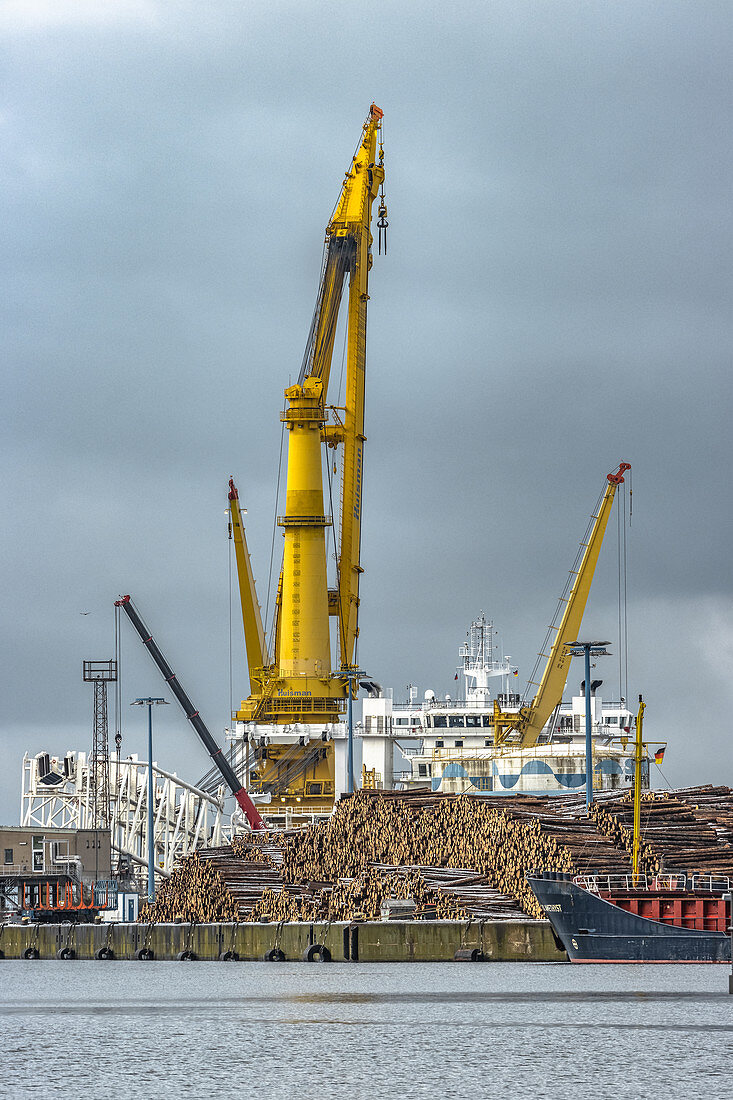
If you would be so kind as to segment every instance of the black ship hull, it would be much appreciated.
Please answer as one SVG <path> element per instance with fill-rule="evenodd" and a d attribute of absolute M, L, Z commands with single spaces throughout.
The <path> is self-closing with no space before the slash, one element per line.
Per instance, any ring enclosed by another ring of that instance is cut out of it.
<path fill-rule="evenodd" d="M 731 940 L 725 932 L 692 929 L 650 919 L 625 910 L 596 894 L 577 885 L 568 877 L 541 877 L 528 875 L 527 879 L 551 924 L 572 962 L 704 962 L 731 963 Z"/>

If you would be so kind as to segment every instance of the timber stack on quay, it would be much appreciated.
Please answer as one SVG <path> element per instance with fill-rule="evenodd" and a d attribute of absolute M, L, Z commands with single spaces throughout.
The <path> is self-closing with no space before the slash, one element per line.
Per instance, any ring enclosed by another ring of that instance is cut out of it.
<path fill-rule="evenodd" d="M 180 863 L 159 889 L 155 904 L 142 907 L 138 924 L 83 926 L 4 926 L 0 947 L 6 957 L 79 958 L 232 959 L 368 961 L 527 960 L 558 961 L 565 958 L 525 879 L 526 871 L 629 874 L 633 804 L 628 793 L 603 792 L 586 817 L 584 797 L 484 796 L 365 790 L 341 800 L 330 818 L 303 829 L 236 837 L 231 845 L 201 850 Z M 683 870 L 706 874 L 733 875 L 733 794 L 728 787 L 705 787 L 645 794 L 642 813 L 644 871 Z M 410 919 L 384 919 L 397 913 Z"/>

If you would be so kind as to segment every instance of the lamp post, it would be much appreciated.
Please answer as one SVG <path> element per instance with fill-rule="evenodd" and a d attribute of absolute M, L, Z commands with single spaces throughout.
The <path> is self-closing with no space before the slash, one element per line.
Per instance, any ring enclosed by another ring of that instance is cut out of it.
<path fill-rule="evenodd" d="M 366 677 L 364 671 L 357 668 L 351 668 L 343 673 L 348 679 L 347 724 L 347 794 L 353 794 L 355 789 L 354 774 L 353 716 L 354 682 Z"/>
<path fill-rule="evenodd" d="M 585 724 L 586 736 L 585 751 L 586 773 L 586 815 L 588 815 L 592 799 L 593 781 L 592 736 L 590 656 L 597 656 L 610 655 L 606 648 L 611 642 L 579 642 L 567 643 L 567 650 L 571 656 L 584 656 L 585 660 Z"/>
<path fill-rule="evenodd" d="M 167 700 L 160 698 L 147 697 L 134 700 L 130 705 L 147 705 L 148 709 L 148 776 L 147 819 L 148 863 L 148 900 L 151 905 L 155 899 L 155 884 L 154 825 L 153 802 L 153 753 L 152 730 L 152 705 L 168 705 Z"/>

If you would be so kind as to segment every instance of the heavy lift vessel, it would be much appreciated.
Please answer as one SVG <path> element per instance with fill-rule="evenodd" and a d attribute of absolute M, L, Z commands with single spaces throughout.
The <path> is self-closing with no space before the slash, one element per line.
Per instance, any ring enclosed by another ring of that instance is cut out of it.
<path fill-rule="evenodd" d="M 358 669 L 356 661 L 358 626 L 364 442 L 364 414 L 368 277 L 372 262 L 372 207 L 378 196 L 378 245 L 386 244 L 385 173 L 381 129 L 382 111 L 373 103 L 326 231 L 324 257 L 316 305 L 298 381 L 285 390 L 286 407 L 281 416 L 288 439 L 285 514 L 276 518 L 284 537 L 283 557 L 275 599 L 272 650 L 268 648 L 234 480 L 229 483 L 230 521 L 235 550 L 250 687 L 235 716 L 248 759 L 239 761 L 239 774 L 248 769 L 250 790 L 272 798 L 273 809 L 299 812 L 330 809 L 337 787 L 344 789 L 346 727 L 343 718 Z M 329 404 L 329 384 L 336 331 L 347 274 L 345 404 Z M 338 530 L 333 532 L 336 562 L 335 577 L 329 581 L 327 570 L 329 534 L 335 519 L 324 508 L 324 451 L 330 486 L 334 469 L 341 468 L 341 503 Z M 331 656 L 331 620 L 336 622 L 338 657 L 335 668 Z"/>
<path fill-rule="evenodd" d="M 232 767 L 194 707 L 128 595 L 115 602 L 128 617 L 213 760 L 252 829 L 266 827 L 246 788 L 286 812 L 329 812 L 337 789 L 344 790 L 346 728 L 342 719 L 359 673 L 355 655 L 358 626 L 363 460 L 368 276 L 372 263 L 372 207 L 378 195 L 378 242 L 386 248 L 387 213 L 383 188 L 385 174 L 381 127 L 382 112 L 373 102 L 328 226 L 317 302 L 297 384 L 284 390 L 287 406 L 281 417 L 289 438 L 285 514 L 277 518 L 284 535 L 284 550 L 275 603 L 272 654 L 268 649 L 236 488 L 229 480 L 230 533 L 234 543 L 251 692 L 234 715 L 254 759 L 250 768 L 249 752 Z M 329 484 L 341 458 L 341 507 L 334 584 L 327 581 L 327 533 L 334 519 L 324 511 L 323 448 L 336 452 L 328 461 Z M 336 329 L 347 274 L 348 284 L 345 405 L 328 404 L 327 398 Z M 330 619 L 337 622 L 339 659 L 337 669 L 332 668 Z M 337 779 L 336 756 L 340 756 L 341 776 Z"/>
<path fill-rule="evenodd" d="M 235 552 L 251 693 L 235 713 L 235 757 L 230 768 L 186 697 L 179 700 L 254 829 L 263 823 L 246 791 L 270 801 L 270 816 L 298 816 L 331 811 L 335 797 L 355 784 L 346 750 L 347 732 L 343 718 L 360 673 L 357 660 L 364 442 L 364 415 L 368 278 L 373 260 L 372 209 L 378 197 L 378 246 L 386 245 L 387 214 L 383 186 L 385 177 L 381 109 L 372 104 L 326 231 L 323 264 L 314 314 L 297 383 L 285 389 L 286 408 L 280 416 L 288 436 L 285 514 L 277 518 L 285 542 L 275 598 L 271 649 L 266 638 L 236 485 L 229 479 L 230 532 Z M 552 712 L 561 700 L 569 668 L 568 642 L 578 632 L 615 493 L 630 466 L 624 462 L 607 479 L 606 491 L 594 515 L 560 622 L 533 701 L 516 709 L 504 709 L 496 700 L 487 723 L 493 729 L 493 747 L 514 745 L 521 751 L 535 746 Z M 336 330 L 348 274 L 345 345 L 346 377 L 344 405 L 329 403 L 329 385 Z M 177 686 L 168 666 L 126 597 L 122 605 L 174 691 Z M 341 463 L 341 497 L 337 531 L 324 506 L 324 453 L 330 497 L 333 477 Z M 327 577 L 329 530 L 335 548 L 335 578 Z M 334 668 L 331 652 L 331 621 L 336 623 L 338 658 Z"/>

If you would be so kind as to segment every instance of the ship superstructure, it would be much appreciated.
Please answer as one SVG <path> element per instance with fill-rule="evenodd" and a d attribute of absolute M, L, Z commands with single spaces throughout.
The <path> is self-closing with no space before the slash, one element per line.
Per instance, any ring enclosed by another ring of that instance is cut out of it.
<path fill-rule="evenodd" d="M 494 625 L 482 612 L 470 626 L 465 644 L 459 648 L 459 698 L 438 698 L 433 690 L 426 690 L 421 701 L 416 688 L 411 685 L 407 702 L 395 702 L 391 692 L 377 688 L 364 700 L 361 736 L 364 783 L 387 788 L 395 786 L 428 786 L 434 791 L 450 792 L 559 794 L 586 787 L 585 728 L 586 707 L 590 708 L 592 724 L 594 791 L 631 786 L 634 772 L 633 727 L 636 719 L 624 700 L 604 700 L 599 692 L 603 681 L 583 682 L 569 700 L 560 703 L 540 731 L 536 743 L 526 747 L 508 738 L 495 743 L 495 718 L 498 709 L 504 715 L 521 715 L 522 699 L 516 688 L 519 671 L 507 656 L 499 655 Z M 648 760 L 644 762 L 642 783 L 648 786 Z"/>

